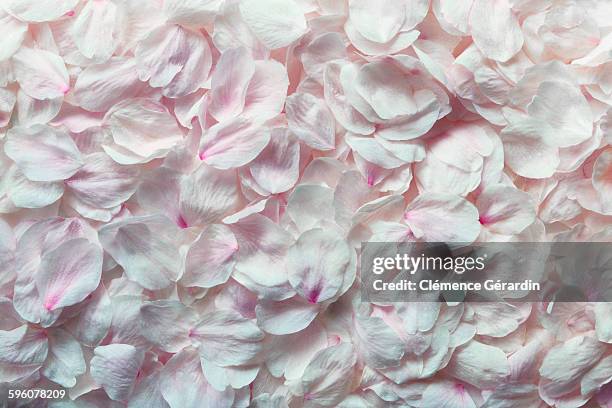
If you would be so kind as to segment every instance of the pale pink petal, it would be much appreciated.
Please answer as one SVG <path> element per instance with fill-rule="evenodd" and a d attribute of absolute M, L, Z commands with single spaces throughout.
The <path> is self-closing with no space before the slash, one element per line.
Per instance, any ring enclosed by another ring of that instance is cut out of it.
<path fill-rule="evenodd" d="M 204 225 L 220 221 L 224 217 L 234 212 L 238 205 L 238 193 L 236 176 L 234 172 L 230 170 L 221 171 L 204 163 L 201 163 L 200 167 L 192 174 L 180 180 L 180 188 L 179 207 L 180 211 L 178 223 L 183 228 L 195 225 Z"/>
<path fill-rule="evenodd" d="M 597 335 L 599 340 L 606 343 L 612 343 L 612 323 L 608 317 L 612 311 L 612 304 L 600 302 L 595 304 L 594 309 L 596 324 L 595 326 Z"/>
<path fill-rule="evenodd" d="M 320 84 L 324 84 L 324 74 L 328 61 L 343 59 L 347 56 L 346 46 L 340 33 L 330 32 L 319 35 L 312 41 L 300 56 L 304 70 L 308 76 L 317 80 Z"/>
<path fill-rule="evenodd" d="M 612 150 L 608 149 L 603 152 L 597 159 L 593 168 L 592 180 L 593 186 L 598 192 L 602 198 L 604 200 L 608 201 L 612 199 Z"/>
<path fill-rule="evenodd" d="M 272 301 L 264 300 L 260 301 L 256 308 L 257 321 L 263 330 L 269 333 L 277 335 L 282 335 L 296 333 L 301 331 L 308 327 L 318 314 L 319 308 L 316 304 L 310 303 L 297 295 L 292 298 L 280 301 Z"/>
<path fill-rule="evenodd" d="M 351 250 L 347 243 L 335 233 L 321 229 L 313 229 L 302 234 L 294 245 L 289 250 L 287 256 L 287 264 L 289 281 L 298 294 L 305 298 L 310 303 L 319 303 L 330 299 L 337 295 L 343 284 L 345 274 L 351 258 Z"/>
<path fill-rule="evenodd" d="M 10 15 L 4 12 L 4 10 L 0 9 L 0 61 L 3 61 L 11 57 L 20 47 L 27 31 L 28 25 L 16 19 Z"/>
<path fill-rule="evenodd" d="M 345 137 L 346 143 L 363 158 L 369 162 L 385 169 L 393 169 L 407 163 L 398 157 L 391 151 L 387 149 L 380 143 L 379 139 L 370 137 L 358 137 L 348 133 Z"/>
<path fill-rule="evenodd" d="M 484 190 L 478 197 L 476 204 L 480 214 L 479 219 L 480 223 L 486 228 L 497 233 L 510 235 L 519 233 L 535 221 L 536 211 L 536 205 L 529 194 L 510 186 L 496 185 L 492 185 Z"/>
<path fill-rule="evenodd" d="M 83 70 L 78 76 L 71 95 L 76 104 L 86 110 L 94 112 L 104 112 L 117 103 L 127 98 L 138 96 L 144 93 L 147 87 L 146 83 L 139 81 L 136 66 L 136 60 L 133 58 L 119 57 L 114 57 L 102 64 L 92 65 Z"/>
<path fill-rule="evenodd" d="M 135 217 L 109 224 L 100 229 L 99 233 L 101 242 L 105 249 L 123 268 L 129 279 L 148 289 L 156 290 L 165 288 L 177 281 L 180 276 L 180 266 L 177 261 L 178 247 L 181 243 L 180 228 L 164 216 L 158 215 Z"/>
<path fill-rule="evenodd" d="M 197 318 L 196 314 L 193 310 L 176 301 L 159 300 L 161 301 L 145 302 L 140 309 L 140 329 L 144 337 L 151 343 L 162 350 L 171 353 L 175 353 L 186 347 L 191 346 L 190 334 L 190 330 Z"/>
<path fill-rule="evenodd" d="M 170 169 L 164 167 L 160 167 L 154 171 L 146 174 L 141 181 L 136 193 L 136 197 L 139 205 L 146 211 L 152 213 L 162 213 L 172 220 L 180 227 L 188 227 L 186 220 L 182 217 L 180 206 L 180 186 L 182 174 Z"/>
<path fill-rule="evenodd" d="M 11 119 L 12 113 L 16 103 L 17 97 L 15 93 L 7 89 L 0 88 L 0 126 L 4 127 L 8 125 Z"/>
<path fill-rule="evenodd" d="M 474 340 L 465 346 L 458 348 L 453 354 L 453 356 L 447 368 L 449 374 L 460 380 L 479 388 L 493 388 L 498 385 L 503 383 L 509 374 L 509 365 L 505 354 L 501 349 L 478 342 Z"/>
<path fill-rule="evenodd" d="M 111 321 L 111 325 L 108 331 L 108 335 L 104 340 L 103 344 L 112 343 L 129 344 L 137 348 L 145 348 L 151 345 L 144 336 L 140 326 L 141 316 L 140 310 L 142 306 L 142 298 L 141 294 L 135 295 L 127 293 L 112 297 L 111 304 L 112 312 Z"/>
<path fill-rule="evenodd" d="M 15 164 L 9 168 L 5 175 L 9 184 L 7 190 L 7 195 L 15 206 L 21 208 L 41 208 L 49 205 L 60 199 L 64 193 L 64 186 L 62 182 L 34 182 L 25 177 L 23 173 L 18 169 Z"/>
<path fill-rule="evenodd" d="M 23 47 L 12 56 L 13 66 L 15 76 L 20 86 L 30 97 L 43 100 L 61 97 L 67 93 L 70 89 L 70 85 L 68 73 L 66 67 L 62 58 L 55 54 L 46 50 L 29 48 Z"/>
<path fill-rule="evenodd" d="M 560 162 L 559 152 L 556 147 L 548 145 L 543 139 L 547 137 L 551 133 L 545 124 L 530 118 L 517 122 L 511 123 L 503 129 L 500 135 L 503 141 L 506 164 L 517 174 L 524 177 L 540 179 L 547 178 L 554 174 Z"/>
<path fill-rule="evenodd" d="M 19 19 L 28 22 L 38 22 L 53 21 L 63 17 L 66 13 L 73 12 L 79 0 L 45 0 L 41 1 L 35 0 L 8 0 L 1 6 L 8 12 Z"/>
<path fill-rule="evenodd" d="M 444 30 L 453 35 L 465 35 L 469 33 L 469 28 L 468 21 L 473 0 L 458 2 L 451 0 L 433 0 L 432 8 L 437 19 Z"/>
<path fill-rule="evenodd" d="M 324 226 L 328 220 L 332 219 L 334 210 L 333 205 L 334 193 L 332 189 L 324 186 L 308 184 L 299 184 L 293 191 L 287 202 L 287 213 L 301 233 L 311 229 Z"/>
<path fill-rule="evenodd" d="M 327 347 L 328 343 L 328 333 L 324 325 L 318 320 L 314 320 L 308 327 L 294 334 L 286 336 L 269 336 L 270 341 L 269 350 L 266 361 L 266 366 L 274 376 L 280 376 L 284 375 L 288 380 L 299 379 L 302 375 L 307 365 L 317 352 Z"/>
<path fill-rule="evenodd" d="M 207 41 L 201 34 L 188 30 L 176 25 L 165 25 L 154 30 L 140 42 L 135 51 L 136 59 L 138 63 L 138 72 L 140 80 L 149 82 L 152 87 L 166 87 L 164 93 L 170 97 L 178 97 L 187 95 L 202 87 L 207 79 L 212 65 L 212 55 Z"/>
<path fill-rule="evenodd" d="M 291 288 L 287 281 L 287 276 L 284 270 L 284 256 L 293 239 L 289 233 L 271 220 L 260 214 L 253 214 L 238 221 L 230 226 L 236 237 L 239 247 L 237 255 L 234 277 L 238 282 L 262 297 L 278 299 L 285 299 L 293 295 Z"/>
<path fill-rule="evenodd" d="M 404 23 L 405 15 L 405 6 L 402 1 L 386 0 L 374 3 L 367 0 L 354 0 L 349 3 L 349 17 L 352 23 L 360 33 L 368 40 L 380 43 L 385 43 L 391 40 L 397 34 Z M 373 21 L 377 21 L 377 24 L 372 24 Z"/>
<path fill-rule="evenodd" d="M 102 387 L 110 399 L 117 401 L 127 401 L 132 391 L 137 374 L 144 358 L 144 353 L 133 346 L 125 344 L 113 344 L 105 346 L 99 346 L 94 349 L 94 356 L 90 363 L 90 369 L 91 375 L 95 382 Z"/>
<path fill-rule="evenodd" d="M 353 347 L 350 343 L 340 343 L 340 344 L 327 348 L 318 353 L 314 357 L 306 368 L 301 380 L 304 398 L 304 407 L 329 406 L 333 406 L 337 404 L 347 396 L 351 390 L 351 377 L 353 373 L 353 368 L 356 362 L 356 357 Z"/>
<path fill-rule="evenodd" d="M 244 117 L 252 119 L 255 122 L 264 122 L 275 117 L 280 114 L 285 102 L 289 82 L 286 69 L 283 65 L 273 60 L 267 61 L 256 61 L 254 73 L 250 81 L 245 97 L 245 105 L 242 114 Z"/>
<path fill-rule="evenodd" d="M 100 247 L 83 239 L 78 239 L 65 242 L 52 251 L 48 252 L 42 257 L 39 271 L 35 277 L 35 282 L 45 309 L 51 311 L 78 303 L 85 299 L 89 294 L 95 290 L 100 281 L 102 269 L 102 252 Z"/>
<path fill-rule="evenodd" d="M 6 142 L 4 146 L 5 153 L 12 159 L 27 178 L 33 181 L 54 181 L 67 179 L 77 172 L 84 164 L 80 153 L 70 136 L 64 131 L 44 125 L 35 125 L 29 128 L 21 127 L 12 128 L 8 133 Z"/>
<path fill-rule="evenodd" d="M 241 388 L 243 390 L 255 380 L 260 368 L 258 365 L 246 366 L 240 366 L 220 367 L 210 362 L 203 358 L 201 358 L 202 368 L 207 381 L 218 391 L 223 391 L 229 386 L 235 389 Z"/>
<path fill-rule="evenodd" d="M 604 358 L 583 377 L 581 381 L 581 395 L 588 395 L 600 389 L 604 385 L 612 381 L 612 356 L 608 356 Z"/>
<path fill-rule="evenodd" d="M 302 141 L 312 148 L 320 150 L 331 150 L 335 148 L 335 127 L 333 117 L 330 111 L 321 100 L 310 94 L 302 94 L 296 93 L 287 98 L 286 107 L 289 129 Z"/>
<path fill-rule="evenodd" d="M 290 133 L 285 129 L 273 129 L 271 133 L 271 138 L 269 144 L 249 166 L 250 172 L 257 184 L 272 194 L 277 194 L 288 190 L 295 185 L 298 179 L 299 173 L 300 145 Z"/>
<path fill-rule="evenodd" d="M 106 335 L 111 325 L 112 315 L 112 310 L 111 301 L 104 286 L 100 285 L 91 295 L 86 298 L 83 306 L 79 305 L 79 313 L 72 321 L 66 324 L 67 329 L 73 334 L 76 339 L 84 345 L 91 346 L 96 346 Z"/>
<path fill-rule="evenodd" d="M 547 81 L 540 84 L 536 95 L 527 108 L 529 115 L 550 125 L 555 130 L 555 142 L 558 147 L 566 147 L 578 144 L 590 138 L 593 131 L 593 118 L 589 104 L 579 88 L 565 83 L 554 81 Z"/>
<path fill-rule="evenodd" d="M 498 61 L 505 62 L 514 56 L 522 47 L 524 41 L 517 17 L 513 13 L 508 0 L 500 0 L 494 3 L 494 4 L 486 0 L 474 0 L 469 17 L 469 24 L 474 42 L 487 57 Z"/>
<path fill-rule="evenodd" d="M 270 49 L 275 49 L 285 47 L 300 38 L 307 32 L 308 28 L 307 23 L 301 8 L 294 0 L 245 0 L 240 3 L 240 11 L 246 23 L 264 45 Z M 274 9 L 274 13 L 269 11 Z"/>
<path fill-rule="evenodd" d="M 525 313 L 519 308 L 507 303 L 485 302 L 480 302 L 470 305 L 474 313 L 474 318 L 477 329 L 477 334 L 494 337 L 504 337 L 515 331 L 526 319 Z"/>
<path fill-rule="evenodd" d="M 41 370 L 42 374 L 50 380 L 67 388 L 71 388 L 75 386 L 77 381 L 76 378 L 86 372 L 86 365 L 80 343 L 63 329 L 57 329 L 49 333 L 48 337 L 49 351 L 48 356 Z"/>
<path fill-rule="evenodd" d="M 478 209 L 466 200 L 454 195 L 437 193 L 426 193 L 419 196 L 407 206 L 404 217 L 405 221 L 416 236 L 430 242 L 473 242 L 479 234 L 481 227 L 478 221 Z"/>
<path fill-rule="evenodd" d="M 228 280 L 235 266 L 235 254 L 238 250 L 238 244 L 234 235 L 229 227 L 222 225 L 214 224 L 205 229 L 191 246 L 187 252 L 185 264 L 185 270 L 180 282 L 184 286 L 194 286 L 208 288 L 223 284 Z"/>
<path fill-rule="evenodd" d="M 264 334 L 253 321 L 244 317 L 233 311 L 217 311 L 206 314 L 191 331 L 190 337 L 199 344 L 200 355 L 207 360 L 221 366 L 243 365 L 253 361 L 261 350 Z"/>
<path fill-rule="evenodd" d="M 222 170 L 239 167 L 248 163 L 255 159 L 268 143 L 270 138 L 270 132 L 267 128 L 255 126 L 251 121 L 244 119 L 237 119 L 224 123 L 219 123 L 208 130 L 204 135 L 201 142 L 199 155 L 202 160 L 209 165 Z"/>
<path fill-rule="evenodd" d="M 476 189 L 481 182 L 481 176 L 480 171 L 467 172 L 455 166 L 446 163 L 438 159 L 433 154 L 429 154 L 423 161 L 415 164 L 415 177 L 420 190 L 441 193 L 447 193 L 465 196 Z M 444 177 L 439 176 L 444 173 Z"/>
<path fill-rule="evenodd" d="M 249 51 L 244 47 L 226 50 L 221 56 L 212 75 L 211 101 L 209 107 L 210 114 L 218 121 L 228 120 L 237 117 L 243 110 L 245 106 L 248 86 L 255 73 L 255 64 Z"/>
<path fill-rule="evenodd" d="M 423 406 L 427 407 L 428 406 L 440 408 L 476 408 L 476 405 L 469 393 L 461 382 L 443 381 L 435 382 L 427 386 L 419 403 Z"/>
<path fill-rule="evenodd" d="M 578 387 L 583 376 L 598 362 L 605 352 L 606 348 L 604 344 L 591 337 L 577 336 L 567 341 L 552 348 L 546 355 L 539 370 L 542 379 L 547 381 L 541 385 L 547 396 L 554 398 L 559 398 L 571 393 Z"/>
<path fill-rule="evenodd" d="M 71 34 L 73 41 L 82 55 L 96 62 L 101 63 L 106 62 L 112 55 L 118 44 L 117 26 L 120 18 L 117 5 L 109 0 L 99 0 L 97 1 L 87 2 L 80 11 L 72 27 Z"/>
<path fill-rule="evenodd" d="M 169 408 L 169 406 L 162 396 L 159 384 L 160 385 L 161 371 L 157 371 L 141 379 L 135 386 L 130 398 L 128 405 L 129 408 L 149 407 L 152 408 Z"/>
<path fill-rule="evenodd" d="M 137 169 L 119 165 L 104 153 L 94 153 L 85 157 L 85 165 L 65 182 L 75 200 L 96 208 L 111 208 L 120 205 L 131 197 L 136 190 L 138 173 Z"/>
<path fill-rule="evenodd" d="M 259 58 L 266 58 L 270 53 L 254 34 L 244 20 L 240 11 L 240 2 L 227 2 L 222 6 L 220 12 L 216 15 L 214 23 L 213 42 L 217 49 L 222 53 L 230 49 L 236 48 L 244 46 L 251 51 L 254 57 Z"/>
<path fill-rule="evenodd" d="M 8 383 L 22 379 L 34 373 L 41 368 L 48 354 L 48 341 L 47 337 L 43 331 L 29 328 L 27 325 L 23 325 L 11 331 L 0 331 L 0 374 L 0 380 L 4 383 Z"/>
<path fill-rule="evenodd" d="M 341 78 L 344 65 L 332 62 L 327 64 L 324 74 L 324 91 L 325 101 L 337 121 L 348 130 L 360 135 L 368 135 L 374 132 L 375 128 L 373 124 L 367 121 L 367 119 L 349 103 L 347 95 L 342 84 Z"/>
<path fill-rule="evenodd" d="M 55 118 L 59 113 L 63 103 L 63 97 L 59 97 L 54 99 L 50 99 L 40 100 L 30 97 L 27 93 L 20 89 L 17 94 L 16 106 L 17 108 L 17 125 L 31 126 L 34 124 L 46 124 Z"/>
<path fill-rule="evenodd" d="M 208 25 L 213 22 L 215 16 L 224 2 L 221 0 L 207 0 L 203 1 L 195 0 L 170 0 L 164 2 L 164 13 L 170 23 L 175 23 L 190 27 L 197 28 Z"/>
<path fill-rule="evenodd" d="M 369 40 L 362 35 L 353 24 L 352 20 L 348 20 L 344 27 L 347 36 L 350 40 L 357 50 L 367 55 L 380 56 L 395 54 L 408 47 L 419 37 L 420 33 L 418 30 L 401 31 L 391 40 L 385 43 L 381 43 Z"/>
<path fill-rule="evenodd" d="M 358 316 L 354 321 L 355 327 L 355 331 L 359 339 L 359 343 L 357 349 L 369 367 L 376 368 L 382 368 L 391 367 L 399 365 L 405 351 L 406 345 L 394 330 L 379 317 L 374 317 Z"/>
<path fill-rule="evenodd" d="M 225 390 L 221 392 L 214 389 L 208 382 L 203 374 L 200 362 L 200 358 L 196 349 L 190 347 L 184 349 L 172 357 L 165 365 L 161 373 L 159 383 L 159 387 L 163 397 L 171 408 L 231 408 L 234 398 L 234 391 L 229 387 Z"/>
<path fill-rule="evenodd" d="M 121 164 L 146 163 L 153 159 L 165 156 L 174 146 L 182 140 L 183 136 L 175 119 L 168 111 L 165 106 L 151 99 L 139 98 L 125 100 L 116 105 L 105 115 L 104 122 L 110 129 L 114 144 L 104 144 L 103 148 L 114 160 Z M 122 150 L 134 157 L 128 158 L 121 154 Z"/>

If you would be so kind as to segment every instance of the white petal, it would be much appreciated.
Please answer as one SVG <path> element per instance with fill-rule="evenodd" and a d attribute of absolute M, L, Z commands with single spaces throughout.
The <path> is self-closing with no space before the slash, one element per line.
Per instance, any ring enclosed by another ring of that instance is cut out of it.
<path fill-rule="evenodd" d="M 201 356 L 205 359 L 221 366 L 242 365 L 251 362 L 261 350 L 262 346 L 263 333 L 254 322 L 232 311 L 215 311 L 215 312 L 204 315 L 201 321 L 191 330 L 191 338 L 197 340 L 201 345 L 199 349 Z"/>
<path fill-rule="evenodd" d="M 280 114 L 284 106 L 289 83 L 289 81 L 286 68 L 278 62 L 273 60 L 267 61 L 256 61 L 254 74 L 251 79 L 245 97 L 245 107 L 242 115 L 247 118 L 251 119 L 255 122 L 264 122 L 275 117 Z"/>
<path fill-rule="evenodd" d="M 385 43 L 391 40 L 397 34 L 404 22 L 405 16 L 405 6 L 402 1 L 388 0 L 383 0 L 375 3 L 367 0 L 352 0 L 349 5 L 350 19 L 362 36 L 370 40 L 380 43 Z M 373 21 L 378 22 L 373 25 Z"/>
<path fill-rule="evenodd" d="M 186 348 L 173 356 L 165 365 L 161 373 L 159 384 L 160 389 L 164 399 L 168 402 L 170 408 L 231 408 L 234 398 L 234 391 L 228 387 L 225 391 L 221 392 L 214 389 L 206 380 L 203 374 L 198 353 L 194 348 Z"/>
<path fill-rule="evenodd" d="M 351 389 L 351 377 L 356 360 L 356 356 L 352 345 L 347 343 L 341 343 L 337 345 L 327 348 L 318 353 L 311 361 L 307 367 L 302 378 L 302 385 L 306 407 L 319 406 L 334 406 L 347 396 Z"/>
<path fill-rule="evenodd" d="M 35 277 L 36 285 L 45 309 L 52 311 L 64 307 L 73 305 L 80 302 L 96 289 L 100 281 L 102 269 L 102 252 L 100 247 L 84 239 L 80 238 L 75 240 L 66 241 L 55 249 L 47 253 L 42 257 L 39 271 Z"/>
<path fill-rule="evenodd" d="M 476 341 L 471 341 L 469 344 L 458 349 L 453 353 L 453 357 L 447 368 L 450 374 L 459 379 L 480 388 L 492 388 L 504 382 L 505 378 L 509 375 L 509 365 L 506 357 L 502 350 Z"/>
<path fill-rule="evenodd" d="M 260 301 L 256 308 L 256 312 L 258 323 L 262 329 L 269 333 L 279 335 L 290 334 L 299 332 L 308 327 L 318 314 L 320 308 L 315 304 L 309 303 L 300 297 L 296 296 L 289 299 L 280 301 L 268 301 L 264 300 Z"/>
<path fill-rule="evenodd" d="M 6 175 L 8 183 L 7 195 L 16 207 L 23 208 L 41 208 L 49 205 L 61 198 L 64 192 L 64 185 L 60 182 L 35 182 L 28 180 L 14 164 L 8 171 Z"/>
<path fill-rule="evenodd" d="M 308 27 L 301 7 L 293 0 L 243 0 L 240 4 L 240 11 L 246 23 L 260 40 L 270 49 L 275 49 L 285 47 L 303 36 L 307 31 Z"/>
<path fill-rule="evenodd" d="M 113 110 L 109 111 L 105 119 L 112 133 L 114 144 L 106 144 L 102 145 L 106 153 L 120 164 L 129 164 L 146 163 L 156 158 L 163 157 L 182 139 L 182 135 L 174 118 L 168 113 L 163 105 L 146 99 L 128 100 L 115 106 Z"/>
<path fill-rule="evenodd" d="M 450 381 L 442 381 L 440 382 L 435 382 L 427 386 L 427 387 L 423 393 L 422 398 L 419 402 L 423 407 L 450 408 L 476 408 L 476 405 L 468 392 L 461 383 L 454 383 Z"/>
<path fill-rule="evenodd" d="M 476 202 L 480 215 L 479 220 L 484 226 L 492 231 L 502 234 L 518 234 L 534 222 L 536 215 L 536 205 L 529 194 L 515 188 L 509 186 L 497 185 L 492 185 L 484 190 L 479 196 Z"/>
<path fill-rule="evenodd" d="M 105 346 L 99 346 L 94 349 L 94 356 L 90 363 L 90 369 L 91 375 L 95 382 L 101 386 L 112 400 L 119 401 L 126 401 L 131 393 L 138 371 L 144 359 L 144 353 L 133 346 L 125 344 L 113 344 Z"/>
<path fill-rule="evenodd" d="M 93 112 L 104 112 L 117 103 L 127 98 L 138 96 L 143 93 L 146 88 L 146 83 L 139 81 L 136 69 L 136 62 L 135 58 L 115 57 L 102 64 L 92 65 L 88 67 L 80 73 L 74 85 L 74 90 L 70 93 L 75 102 L 84 109 Z"/>
<path fill-rule="evenodd" d="M 175 353 L 186 347 L 192 345 L 189 336 L 189 331 L 196 319 L 196 313 L 179 302 L 175 301 L 159 300 L 161 301 L 145 302 L 140 309 L 140 328 L 144 337 L 162 350 L 169 353 Z"/>
<path fill-rule="evenodd" d="M 38 22 L 53 21 L 58 19 L 74 9 L 78 3 L 78 0 L 45 0 L 41 1 L 37 0 L 8 0 L 2 5 L 6 11 L 23 21 L 32 22 Z"/>
<path fill-rule="evenodd" d="M 243 119 L 239 119 L 228 122 L 217 124 L 208 130 L 202 139 L 200 149 L 200 158 L 209 165 L 222 170 L 239 167 L 248 163 L 255 159 L 268 143 L 270 138 L 270 133 L 268 129 L 253 125 L 250 121 Z"/>
<path fill-rule="evenodd" d="M 470 202 L 457 196 L 438 193 L 426 193 L 419 196 L 408 205 L 404 219 L 417 237 L 421 237 L 430 242 L 473 242 L 480 233 L 480 225 L 478 221 L 478 211 Z"/>
<path fill-rule="evenodd" d="M 289 128 L 298 138 L 311 147 L 320 150 L 330 150 L 335 148 L 335 129 L 333 117 L 329 110 L 321 100 L 310 94 L 302 94 L 296 93 L 287 98 L 286 107 Z"/>
<path fill-rule="evenodd" d="M 235 254 L 238 249 L 238 244 L 234 235 L 229 227 L 222 225 L 212 225 L 205 229 L 191 246 L 186 256 L 185 271 L 180 283 L 185 286 L 194 286 L 208 288 L 216 286 L 227 282 L 233 270 L 235 263 Z"/>
<path fill-rule="evenodd" d="M 212 116 L 219 121 L 229 120 L 238 116 L 242 111 L 245 105 L 248 86 L 255 73 L 255 65 L 252 57 L 249 51 L 243 47 L 232 49 L 225 51 L 217 63 L 215 70 L 212 76 L 212 84 L 211 102 L 209 106 L 209 110 Z"/>
<path fill-rule="evenodd" d="M 57 383 L 66 388 L 73 388 L 77 381 L 76 378 L 87 370 L 81 346 L 69 333 L 62 329 L 58 329 L 52 331 L 49 335 L 49 354 L 42 369 L 43 375 L 52 381 Z"/>
<path fill-rule="evenodd" d="M 367 364 L 373 368 L 385 368 L 399 365 L 404 353 L 406 347 L 404 343 L 396 333 L 379 317 L 369 317 L 359 316 L 355 321 L 355 328 L 360 340 L 358 348 Z"/>
<path fill-rule="evenodd" d="M 185 96 L 204 86 L 209 74 L 212 63 L 212 55 L 207 41 L 201 34 L 188 30 L 176 25 L 164 25 L 150 32 L 148 36 L 141 41 L 135 50 L 135 54 L 138 65 L 137 71 L 141 80 L 146 81 L 153 87 L 170 87 L 166 95 L 172 97 Z"/>
<path fill-rule="evenodd" d="M 337 295 L 342 286 L 345 274 L 351 258 L 351 249 L 345 241 L 335 233 L 321 229 L 313 229 L 302 234 L 294 245 L 289 250 L 287 255 L 288 279 L 295 291 L 311 303 L 317 303 L 326 301 Z"/>
<path fill-rule="evenodd" d="M 69 77 L 66 67 L 62 58 L 51 52 L 40 49 L 22 48 L 13 56 L 13 62 L 14 74 L 22 89 L 31 97 L 37 99 L 52 99 L 64 96 L 70 89 Z"/>
<path fill-rule="evenodd" d="M 26 324 L 10 331 L 6 331 L 0 330 L 0 380 L 4 383 L 8 383 L 22 379 L 37 371 L 42 365 L 47 356 L 48 350 L 48 340 L 42 331 L 30 329 Z"/>
<path fill-rule="evenodd" d="M 295 185 L 299 176 L 300 145 L 288 131 L 281 129 L 272 129 L 271 138 L 269 144 L 251 164 L 249 167 L 251 175 L 260 186 L 272 194 L 277 194 L 288 190 Z"/>
<path fill-rule="evenodd" d="M 106 0 L 102 1 L 87 2 L 76 18 L 71 31 L 73 41 L 82 55 L 99 63 L 107 61 L 112 55 L 118 43 L 115 28 L 119 19 L 117 6 L 111 1 Z"/>
<path fill-rule="evenodd" d="M 153 216 L 133 217 L 126 220 L 108 224 L 99 230 L 100 241 L 108 253 L 123 267 L 128 278 L 136 282 L 145 288 L 154 290 L 166 288 L 178 279 L 180 275 L 180 263 L 177 259 L 178 249 L 180 243 L 180 229 L 166 217 L 158 215 Z"/>
<path fill-rule="evenodd" d="M 590 138 L 593 130 L 593 119 L 590 107 L 586 99 L 578 87 L 563 82 L 551 81 L 541 83 L 535 96 L 527 108 L 529 115 L 548 123 L 555 131 L 554 144 L 559 147 L 566 147 L 578 144 Z"/>
<path fill-rule="evenodd" d="M 0 9 L 0 61 L 3 61 L 9 58 L 19 49 L 27 31 L 28 25 L 14 18 Z"/>
<path fill-rule="evenodd" d="M 239 199 L 236 176 L 232 170 L 219 170 L 202 162 L 200 167 L 191 175 L 182 179 L 180 183 L 180 215 L 188 226 L 209 224 L 217 222 L 237 209 Z"/>
<path fill-rule="evenodd" d="M 67 179 L 83 166 L 81 155 L 75 144 L 68 134 L 60 130 L 43 125 L 36 125 L 28 128 L 20 127 L 11 129 L 8 133 L 4 148 L 7 155 L 13 160 L 28 179 L 35 181 L 54 181 Z"/>
<path fill-rule="evenodd" d="M 493 4 L 486 0 L 475 0 L 472 6 L 469 18 L 471 33 L 475 43 L 487 57 L 498 61 L 505 62 L 515 55 L 522 48 L 523 42 L 523 35 L 516 16 L 513 14 L 508 0 L 501 0 Z"/>

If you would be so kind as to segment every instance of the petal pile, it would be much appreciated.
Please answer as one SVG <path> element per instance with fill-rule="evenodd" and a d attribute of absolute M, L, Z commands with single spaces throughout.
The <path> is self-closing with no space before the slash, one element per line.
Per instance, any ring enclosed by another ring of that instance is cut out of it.
<path fill-rule="evenodd" d="M 0 1 L 0 389 L 64 389 L 67 399 L 47 403 L 51 407 L 207 408 L 406 407 L 435 408 L 612 407 L 612 308 L 609 303 L 371 303 L 361 299 L 361 242 L 612 242 L 612 3 L 608 0 L 14 0 Z M 610 269 L 610 255 L 600 255 L 600 267 Z"/>

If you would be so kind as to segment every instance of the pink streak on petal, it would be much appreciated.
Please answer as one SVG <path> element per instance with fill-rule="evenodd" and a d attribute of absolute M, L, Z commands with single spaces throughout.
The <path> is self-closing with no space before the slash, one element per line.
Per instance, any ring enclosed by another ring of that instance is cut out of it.
<path fill-rule="evenodd" d="M 185 229 L 189 227 L 187 222 L 182 215 L 179 215 L 177 220 L 177 224 L 181 229 Z"/>

